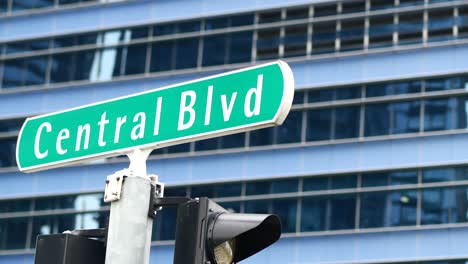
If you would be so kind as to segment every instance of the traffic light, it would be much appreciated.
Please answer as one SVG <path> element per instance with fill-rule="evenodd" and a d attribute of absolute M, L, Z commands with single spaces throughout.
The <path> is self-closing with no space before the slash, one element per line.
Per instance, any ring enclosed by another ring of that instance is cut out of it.
<path fill-rule="evenodd" d="M 281 227 L 279 218 L 275 215 L 259 214 L 248 214 L 230 213 L 222 207 L 207 198 L 200 198 L 191 200 L 178 206 L 176 232 L 176 238 L 174 260 L 174 264 L 228 264 L 237 263 L 255 254 L 277 241 L 281 234 Z"/>

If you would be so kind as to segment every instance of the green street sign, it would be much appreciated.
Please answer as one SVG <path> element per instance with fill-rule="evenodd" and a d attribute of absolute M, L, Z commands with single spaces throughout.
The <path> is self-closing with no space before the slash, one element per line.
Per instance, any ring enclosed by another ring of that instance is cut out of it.
<path fill-rule="evenodd" d="M 135 149 L 152 149 L 251 130 L 281 124 L 290 110 L 294 93 L 294 79 L 290 68 L 283 60 L 230 72 L 188 82 L 62 111 L 30 118 L 25 121 L 18 137 L 16 158 L 18 166 L 21 171 L 29 172 L 52 168 L 98 158 L 114 156 L 130 152 Z"/>

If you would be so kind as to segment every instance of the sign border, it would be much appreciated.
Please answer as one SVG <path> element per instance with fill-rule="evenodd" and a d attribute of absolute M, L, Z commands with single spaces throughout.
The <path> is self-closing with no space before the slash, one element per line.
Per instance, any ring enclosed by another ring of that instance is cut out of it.
<path fill-rule="evenodd" d="M 195 140 L 200 140 L 227 135 L 238 133 L 251 130 L 259 129 L 282 124 L 286 118 L 291 108 L 294 95 L 294 77 L 291 69 L 287 63 L 281 60 L 278 60 L 273 62 L 240 69 L 184 82 L 170 85 L 159 88 L 105 100 L 81 106 L 27 118 L 23 124 L 18 135 L 16 150 L 16 160 L 19 171 L 27 173 L 77 164 L 92 160 L 98 157 L 103 158 L 126 154 L 136 149 L 140 149 L 144 150 L 160 148 L 177 144 L 170 144 L 176 141 L 180 144 L 191 142 Z M 113 150 L 85 156 L 66 159 L 60 161 L 56 161 L 45 164 L 31 166 L 26 168 L 22 167 L 19 161 L 19 143 L 25 125 L 28 121 L 68 112 L 123 99 L 140 95 L 151 93 L 156 91 L 168 89 L 179 86 L 198 82 L 254 69 L 268 66 L 278 64 L 283 75 L 283 96 L 279 107 L 273 119 L 257 123 L 253 125 L 245 125 L 214 131 L 216 132 L 207 132 L 153 143 L 149 143 L 133 147 L 129 147 L 117 150 Z"/>

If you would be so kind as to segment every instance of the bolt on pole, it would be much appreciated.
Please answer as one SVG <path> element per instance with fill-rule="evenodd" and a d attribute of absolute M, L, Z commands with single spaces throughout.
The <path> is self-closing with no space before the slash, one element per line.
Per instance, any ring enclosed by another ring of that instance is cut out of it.
<path fill-rule="evenodd" d="M 150 186 L 155 183 L 147 176 L 146 167 L 146 159 L 151 151 L 142 151 L 137 149 L 132 153 L 128 154 L 130 161 L 129 169 L 124 170 L 117 172 L 113 175 L 109 176 L 107 181 L 105 199 L 112 200 L 110 214 L 105 264 L 148 264 L 149 262 L 151 239 L 153 219 L 148 216 L 148 212 L 152 187 Z M 109 189 L 107 188 L 114 182 L 113 186 L 120 186 L 120 187 Z M 111 198 L 119 196 L 121 198 L 113 199 Z"/>

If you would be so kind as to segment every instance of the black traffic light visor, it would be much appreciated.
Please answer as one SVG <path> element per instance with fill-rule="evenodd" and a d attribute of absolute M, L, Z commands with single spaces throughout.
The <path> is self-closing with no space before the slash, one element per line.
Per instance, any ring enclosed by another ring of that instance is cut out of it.
<path fill-rule="evenodd" d="M 208 242 L 210 240 L 211 252 L 217 246 L 232 239 L 235 239 L 234 262 L 236 263 L 251 256 L 269 246 L 278 240 L 281 234 L 281 226 L 279 218 L 275 215 L 259 214 L 239 214 L 222 212 L 214 215 L 209 228 Z"/>

